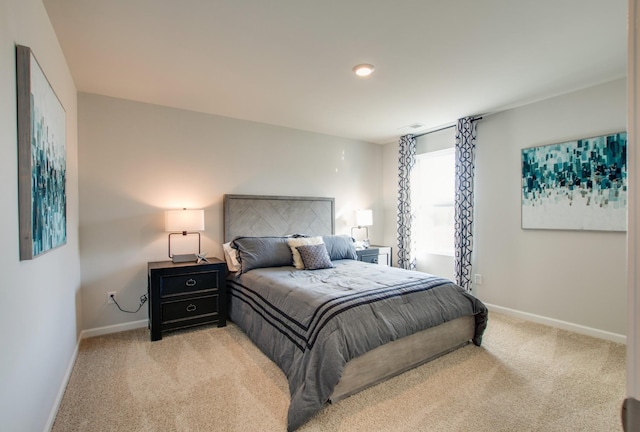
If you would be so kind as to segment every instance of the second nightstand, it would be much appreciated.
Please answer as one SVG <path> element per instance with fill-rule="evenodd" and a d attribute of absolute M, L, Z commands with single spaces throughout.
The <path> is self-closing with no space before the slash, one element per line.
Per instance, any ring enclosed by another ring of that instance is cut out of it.
<path fill-rule="evenodd" d="M 366 249 L 360 249 L 356 250 L 357 256 L 359 261 L 385 265 L 390 266 L 391 264 L 391 252 L 392 248 L 385 246 L 372 245 Z"/>
<path fill-rule="evenodd" d="M 154 262 L 148 262 L 149 323 L 152 341 L 162 339 L 162 332 L 201 324 L 216 323 L 221 327 L 226 325 L 226 280 L 227 270 L 226 263 L 216 258 L 209 258 L 210 263 L 174 263 L 170 261 Z"/>

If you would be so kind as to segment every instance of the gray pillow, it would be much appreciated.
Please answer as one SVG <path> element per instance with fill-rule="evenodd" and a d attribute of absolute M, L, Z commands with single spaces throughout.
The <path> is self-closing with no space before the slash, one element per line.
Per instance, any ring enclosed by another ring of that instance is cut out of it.
<path fill-rule="evenodd" d="M 231 246 L 238 250 L 238 256 L 240 263 L 240 269 L 239 273 L 244 273 L 256 268 L 290 266 L 292 265 L 292 254 L 288 244 L 286 237 L 238 237 L 232 241 Z"/>
<path fill-rule="evenodd" d="M 331 268 L 334 267 L 330 260 L 325 244 L 314 244 L 312 245 L 303 245 L 296 248 L 301 257 L 305 270 L 311 270 Z"/>
<path fill-rule="evenodd" d="M 333 235 L 331 236 L 323 236 L 323 240 L 331 260 L 350 259 L 357 260 L 357 256 L 353 239 L 347 235 Z"/>

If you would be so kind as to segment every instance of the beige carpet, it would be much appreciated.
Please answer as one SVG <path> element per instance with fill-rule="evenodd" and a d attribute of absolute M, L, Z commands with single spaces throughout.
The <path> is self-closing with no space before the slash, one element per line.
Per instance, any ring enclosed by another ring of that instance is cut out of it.
<path fill-rule="evenodd" d="M 443 357 L 325 408 L 299 430 L 303 432 L 318 431 L 488 431 L 595 431 L 600 432 L 621 431 L 620 408 L 625 395 L 625 346 L 516 319 L 492 312 L 482 348 L 470 345 Z M 231 324 L 224 328 L 204 327 L 166 334 L 162 341 L 151 343 L 146 328 L 84 340 L 52 431 L 285 431 L 289 394 L 284 374 L 258 350 L 237 327 Z"/>

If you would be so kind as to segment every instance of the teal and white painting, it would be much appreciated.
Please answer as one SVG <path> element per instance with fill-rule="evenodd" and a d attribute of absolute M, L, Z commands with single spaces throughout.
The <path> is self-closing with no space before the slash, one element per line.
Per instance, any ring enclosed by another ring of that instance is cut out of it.
<path fill-rule="evenodd" d="M 627 223 L 627 136 L 626 131 L 612 134 L 522 150 L 522 229 L 592 230 L 603 231 L 626 231 Z"/>
<path fill-rule="evenodd" d="M 31 259 L 48 251 L 66 244 L 67 237 L 66 222 L 66 128 L 65 111 L 30 49 L 26 47 L 17 46 L 18 94 L 19 164 L 20 232 L 20 259 Z"/>

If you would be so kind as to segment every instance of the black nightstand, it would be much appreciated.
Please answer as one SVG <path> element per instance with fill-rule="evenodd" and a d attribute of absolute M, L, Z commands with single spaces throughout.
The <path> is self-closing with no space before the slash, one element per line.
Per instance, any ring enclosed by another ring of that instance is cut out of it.
<path fill-rule="evenodd" d="M 385 246 L 372 245 L 366 249 L 357 249 L 356 251 L 359 262 L 360 261 L 390 266 L 391 264 L 391 252 L 392 248 Z"/>
<path fill-rule="evenodd" d="M 226 282 L 227 268 L 226 263 L 216 258 L 208 258 L 209 263 L 174 263 L 170 261 L 154 262 L 148 262 L 149 325 L 152 341 L 160 340 L 164 331 L 177 329 L 204 324 L 217 323 L 219 328 L 226 325 Z"/>

